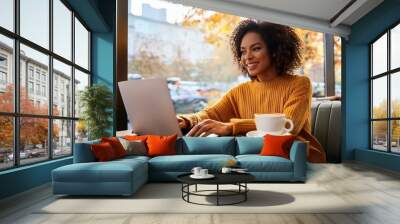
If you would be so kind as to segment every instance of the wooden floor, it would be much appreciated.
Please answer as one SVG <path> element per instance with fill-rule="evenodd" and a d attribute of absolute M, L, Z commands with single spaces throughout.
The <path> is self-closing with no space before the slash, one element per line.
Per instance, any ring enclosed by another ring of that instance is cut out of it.
<path fill-rule="evenodd" d="M 72 223 L 82 223 L 87 224 L 91 223 L 118 224 L 155 224 L 159 223 L 166 224 L 208 224 L 217 224 L 221 223 L 238 224 L 266 223 L 270 224 L 279 223 L 302 223 L 306 224 L 321 223 L 359 223 L 400 224 L 400 174 L 391 172 L 357 163 L 346 163 L 342 164 L 333 164 L 313 165 L 309 166 L 308 183 L 316 183 L 335 193 L 346 201 L 362 202 L 367 205 L 362 209 L 361 213 L 353 214 L 235 214 L 115 214 L 34 214 L 35 209 L 55 199 L 51 194 L 50 185 L 44 186 L 0 202 L 0 223 L 25 223 L 29 224 Z"/>

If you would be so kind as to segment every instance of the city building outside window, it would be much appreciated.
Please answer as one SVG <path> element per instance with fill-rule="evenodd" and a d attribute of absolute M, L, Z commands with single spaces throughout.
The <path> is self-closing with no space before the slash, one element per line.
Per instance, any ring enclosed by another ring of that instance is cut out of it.
<path fill-rule="evenodd" d="M 7 56 L 2 54 L 0 54 L 0 67 L 6 68 L 7 66 Z"/>
<path fill-rule="evenodd" d="M 36 80 L 39 81 L 40 81 L 40 70 L 37 69 L 36 72 Z"/>
<path fill-rule="evenodd" d="M 72 155 L 74 139 L 79 135 L 81 141 L 86 139 L 86 126 L 81 125 L 78 133 L 76 126 L 79 116 L 75 116 L 71 107 L 66 108 L 57 104 L 57 99 L 60 92 L 66 96 L 63 103 L 70 106 L 79 101 L 79 93 L 70 88 L 61 90 L 57 83 L 58 79 L 62 79 L 65 85 L 71 86 L 82 82 L 74 78 L 74 73 L 83 72 L 89 78 L 91 74 L 90 67 L 90 32 L 85 24 L 78 18 L 65 1 L 59 0 L 50 0 L 19 1 L 19 12 L 15 14 L 14 1 L 10 0 L 5 0 L 0 4 L 3 10 L 7 10 L 11 12 L 9 20 L 0 20 L 0 26 L 8 31 L 0 30 L 0 82 L 5 82 L 4 89 L 0 84 L 0 122 L 2 126 L 0 130 L 0 170 L 8 169 L 61 157 Z M 19 64 L 17 77 L 19 81 L 19 88 L 15 88 L 14 77 L 14 67 Z M 73 46 L 72 42 L 79 43 L 79 52 Z M 18 99 L 14 98 L 15 90 L 19 90 Z M 14 51 L 19 59 L 18 63 L 14 61 Z M 53 78 L 53 89 L 50 89 L 50 82 Z M 14 111 L 14 104 L 19 108 L 18 112 Z M 87 81 L 82 88 L 91 84 Z M 75 54 L 75 62 L 71 57 Z M 52 98 L 54 105 L 50 105 Z M 20 22 L 14 25 L 14 21 Z M 57 58 L 63 58 L 59 62 Z M 18 53 L 14 49 L 19 49 Z"/>
<path fill-rule="evenodd" d="M 8 66 L 7 65 L 8 61 L 7 60 L 7 56 L 3 54 L 0 54 L 0 91 L 5 91 L 6 86 L 7 82 L 7 70 Z"/>
<path fill-rule="evenodd" d="M 42 82 L 46 82 L 46 78 L 47 74 L 43 73 L 42 72 L 41 78 L 42 76 Z"/>
<path fill-rule="evenodd" d="M 29 75 L 29 79 L 33 80 L 34 78 L 34 70 L 32 66 L 29 66 L 29 72 L 28 70 Z"/>
<path fill-rule="evenodd" d="M 36 95 L 41 95 L 40 88 L 40 84 L 36 84 Z"/>
<path fill-rule="evenodd" d="M 0 84 L 5 85 L 7 82 L 7 75 L 4 71 L 0 71 Z"/>
<path fill-rule="evenodd" d="M 42 96 L 46 96 L 46 86 L 42 86 Z"/>
<path fill-rule="evenodd" d="M 28 84 L 29 94 L 33 94 L 34 92 L 34 85 L 32 81 L 29 81 Z"/>
<path fill-rule="evenodd" d="M 385 32 L 370 44 L 370 50 L 371 56 L 370 60 L 371 68 L 370 80 L 371 84 L 371 88 L 370 92 L 371 98 L 371 113 L 370 117 L 371 135 L 371 149 L 393 153 L 400 153 L 400 93 L 398 89 L 400 85 L 400 24 L 397 24 Z"/>

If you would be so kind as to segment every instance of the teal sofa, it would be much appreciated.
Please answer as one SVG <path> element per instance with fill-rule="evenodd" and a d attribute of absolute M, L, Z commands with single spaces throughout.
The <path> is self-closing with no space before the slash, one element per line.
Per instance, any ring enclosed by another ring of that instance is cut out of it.
<path fill-rule="evenodd" d="M 272 156 L 258 156 L 263 144 L 263 138 L 229 137 L 183 137 L 178 139 L 176 145 L 177 155 L 152 157 L 140 156 L 129 156 L 121 159 L 105 162 L 96 162 L 90 148 L 91 144 L 98 143 L 95 141 L 75 144 L 74 163 L 52 170 L 52 185 L 54 194 L 81 195 L 131 195 L 147 182 L 176 181 L 176 177 L 181 174 L 190 172 L 193 167 L 199 166 L 208 169 L 212 172 L 219 172 L 228 160 L 236 160 L 242 168 L 247 168 L 249 172 L 255 176 L 257 182 L 304 182 L 306 178 L 306 144 L 299 141 L 293 143 L 290 153 L 290 159 Z"/>

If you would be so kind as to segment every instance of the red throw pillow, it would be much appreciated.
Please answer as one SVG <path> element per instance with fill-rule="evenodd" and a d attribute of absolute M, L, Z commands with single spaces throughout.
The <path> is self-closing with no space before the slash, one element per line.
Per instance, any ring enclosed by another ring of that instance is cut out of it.
<path fill-rule="evenodd" d="M 125 157 L 126 155 L 126 151 L 123 147 L 123 145 L 122 145 L 117 137 L 104 137 L 100 140 L 103 142 L 107 142 L 110 143 L 110 144 L 114 150 L 117 157 L 118 158 Z"/>
<path fill-rule="evenodd" d="M 111 144 L 107 142 L 103 142 L 98 144 L 93 144 L 91 145 L 91 149 L 97 161 L 107 161 L 112 160 L 117 158 L 117 157 L 113 148 Z"/>
<path fill-rule="evenodd" d="M 295 136 L 291 135 L 280 136 L 270 135 L 268 134 L 264 136 L 264 144 L 262 149 L 260 153 L 260 155 L 265 156 L 278 156 L 283 157 L 289 159 L 290 155 L 290 149 L 292 144 L 295 139 Z"/>
<path fill-rule="evenodd" d="M 150 135 L 148 136 L 146 141 L 148 149 L 148 156 L 152 157 L 156 156 L 167 155 L 175 155 L 176 153 L 175 142 L 176 144 L 177 135 L 175 134 L 176 135 L 166 136 Z"/>

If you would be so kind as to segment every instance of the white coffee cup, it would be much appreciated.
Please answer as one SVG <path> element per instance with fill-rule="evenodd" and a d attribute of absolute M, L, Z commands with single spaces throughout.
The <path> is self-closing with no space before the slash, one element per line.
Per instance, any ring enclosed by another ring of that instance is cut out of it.
<path fill-rule="evenodd" d="M 293 130 L 294 126 L 293 121 L 285 117 L 285 114 L 275 113 L 271 113 L 273 114 L 255 114 L 255 119 L 256 127 L 257 131 L 262 133 L 276 135 L 282 135 L 288 133 Z M 289 124 L 289 128 L 286 128 L 286 124 Z"/>
<path fill-rule="evenodd" d="M 202 167 L 195 167 L 193 168 L 192 168 L 191 172 L 195 175 L 200 176 L 198 175 L 202 175 L 201 174 Z"/>
<path fill-rule="evenodd" d="M 201 169 L 200 172 L 200 176 L 207 176 L 208 174 L 208 169 Z"/>
<path fill-rule="evenodd" d="M 222 167 L 222 168 L 221 172 L 224 173 L 229 173 L 233 170 L 231 168 L 227 167 Z"/>

